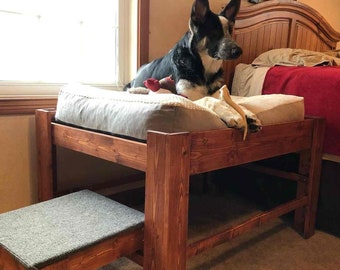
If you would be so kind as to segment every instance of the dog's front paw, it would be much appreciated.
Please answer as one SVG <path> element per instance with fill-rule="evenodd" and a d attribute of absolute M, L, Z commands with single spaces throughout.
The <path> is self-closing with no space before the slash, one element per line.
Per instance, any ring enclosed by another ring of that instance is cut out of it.
<path fill-rule="evenodd" d="M 256 117 L 252 116 L 246 115 L 246 118 L 249 132 L 254 133 L 260 131 L 262 129 L 262 125 L 259 119 L 255 116 Z"/>

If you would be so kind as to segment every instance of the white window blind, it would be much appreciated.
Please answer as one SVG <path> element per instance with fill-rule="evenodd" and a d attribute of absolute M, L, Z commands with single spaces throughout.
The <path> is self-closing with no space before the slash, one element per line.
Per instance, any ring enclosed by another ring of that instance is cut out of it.
<path fill-rule="evenodd" d="M 14 85 L 25 85 L 62 84 L 76 82 L 99 85 L 121 86 L 129 80 L 130 74 L 135 56 L 133 52 L 135 48 L 133 34 L 136 28 L 132 27 L 136 21 L 136 0 L 0 0 L 0 84 L 5 85 L 5 90 L 0 90 L 0 94 L 13 93 L 9 86 Z"/>

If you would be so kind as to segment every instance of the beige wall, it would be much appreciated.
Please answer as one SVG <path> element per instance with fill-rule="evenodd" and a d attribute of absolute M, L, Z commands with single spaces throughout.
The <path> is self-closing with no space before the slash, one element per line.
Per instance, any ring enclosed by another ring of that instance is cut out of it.
<path fill-rule="evenodd" d="M 0 116 L 0 213 L 21 207 L 35 202 L 37 197 L 36 172 L 36 154 L 34 124 L 34 116 Z"/>
<path fill-rule="evenodd" d="M 310 6 L 318 11 L 331 25 L 336 31 L 340 32 L 340 0 L 298 0 L 301 2 Z M 337 45 L 337 49 L 340 49 L 340 41 Z"/>
<path fill-rule="evenodd" d="M 175 2 L 172 0 L 165 0 L 161 1 L 157 0 L 150 0 L 150 40 L 149 59 L 151 60 L 161 56 L 168 52 L 179 39 L 184 35 L 188 28 L 189 18 L 193 1 L 191 0 L 184 0 Z M 210 1 L 210 7 L 214 12 L 218 13 L 227 1 L 221 0 L 216 0 L 214 1 Z"/>
<path fill-rule="evenodd" d="M 0 116 L 0 213 L 6 212 L 12 210 L 37 202 L 37 156 L 35 137 L 35 119 L 33 115 L 26 115 L 22 116 Z M 138 171 L 132 169 L 68 150 L 59 148 L 58 151 L 58 189 L 59 191 L 72 189 L 75 185 L 79 187 L 81 185 L 85 186 L 93 184 L 105 183 L 126 177 L 128 175 L 138 173 Z"/>
<path fill-rule="evenodd" d="M 334 29 L 340 32 L 340 0 L 298 0 L 301 2 L 310 6 L 315 9 L 332 25 Z"/>

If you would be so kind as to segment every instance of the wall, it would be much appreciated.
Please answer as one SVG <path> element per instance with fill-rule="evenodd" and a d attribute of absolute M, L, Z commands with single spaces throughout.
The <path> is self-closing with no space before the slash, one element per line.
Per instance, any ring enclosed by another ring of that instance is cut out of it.
<path fill-rule="evenodd" d="M 301 2 L 305 4 L 310 6 L 315 9 L 332 25 L 334 29 L 340 32 L 340 15 L 339 17 L 340 11 L 340 0 L 321 0 L 323 1 L 317 0 L 298 0 Z"/>
<path fill-rule="evenodd" d="M 161 1 L 157 0 L 150 0 L 150 40 L 149 59 L 151 60 L 163 55 L 169 51 L 173 46 L 185 33 L 188 29 L 189 18 L 193 1 L 191 0 L 183 0 L 175 3 L 171 0 L 165 0 Z M 214 1 L 210 1 L 210 8 L 216 13 L 220 11 L 226 2 L 225 0 L 216 0 Z"/>
<path fill-rule="evenodd" d="M 180 2 L 181 4 L 176 4 L 174 5 L 172 0 L 165 0 L 161 1 L 155 0 L 150 0 L 150 40 L 149 59 L 151 60 L 161 56 L 171 49 L 175 42 L 181 38 L 188 28 L 188 22 L 193 1 L 191 0 L 185 0 Z M 301 1 L 317 10 L 336 30 L 340 32 L 340 22 L 339 18 L 340 0 L 301 0 Z M 213 11 L 217 13 L 220 11 L 222 6 L 228 1 L 226 0 L 210 0 L 210 6 Z M 242 5 L 248 5 L 248 1 L 244 0 L 243 1 Z M 340 42 L 338 46 L 340 49 Z"/>
<path fill-rule="evenodd" d="M 340 32 L 340 18 L 339 14 L 340 6 L 340 0 L 321 0 L 323 1 L 317 0 L 298 0 L 301 2 L 305 4 L 310 6 L 319 12 L 331 25 L 336 31 Z M 337 49 L 340 49 L 340 41 L 337 45 Z"/>
<path fill-rule="evenodd" d="M 0 116 L 0 213 L 5 212 L 29 205 L 38 201 L 37 194 L 37 155 L 35 137 L 35 119 L 34 115 L 22 115 L 14 116 Z M 94 183 L 99 184 L 119 180 L 123 181 L 127 175 L 138 174 L 139 172 L 132 169 L 68 150 L 60 148 L 58 148 L 58 191 L 62 191 L 71 189 L 76 185 L 82 185 L 85 187 Z"/>
<path fill-rule="evenodd" d="M 37 195 L 36 180 L 36 154 L 34 124 L 34 116 L 0 116 L 0 186 L 0 213 L 14 209 L 36 202 Z"/>

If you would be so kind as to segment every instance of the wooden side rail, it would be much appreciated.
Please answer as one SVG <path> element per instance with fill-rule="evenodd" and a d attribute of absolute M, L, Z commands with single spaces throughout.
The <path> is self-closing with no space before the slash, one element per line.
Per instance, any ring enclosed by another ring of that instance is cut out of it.
<path fill-rule="evenodd" d="M 87 130 L 86 133 L 81 129 L 63 125 L 56 123 L 52 123 L 51 130 L 53 137 L 53 144 L 103 159 L 139 170 L 144 171 L 146 170 L 146 144 L 113 136 Z"/>
<path fill-rule="evenodd" d="M 266 174 L 271 176 L 283 178 L 288 180 L 300 182 L 304 182 L 308 181 L 308 179 L 305 175 L 301 175 L 297 173 L 292 172 L 288 172 L 272 168 L 256 164 L 244 164 L 246 165 L 241 165 L 241 167 L 249 170 Z"/>
<path fill-rule="evenodd" d="M 214 247 L 227 241 L 235 238 L 238 236 L 274 219 L 290 212 L 296 209 L 307 205 L 308 200 L 307 195 L 299 199 L 296 199 L 281 205 L 269 211 L 262 213 L 250 218 L 243 222 L 235 226 L 233 226 L 215 234 L 207 237 L 203 239 L 197 241 L 193 243 L 188 246 L 187 256 L 191 257 L 200 253 L 210 248 Z"/>
<path fill-rule="evenodd" d="M 190 170 L 191 174 L 196 174 L 252 162 L 286 154 L 310 149 L 312 142 L 313 119 L 308 119 L 303 121 L 278 125 L 264 126 L 260 132 L 256 133 L 248 134 L 247 139 L 243 142 L 242 133 L 238 130 L 233 129 L 227 130 L 217 130 L 201 132 L 193 132 L 191 143 L 191 161 Z"/>

